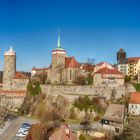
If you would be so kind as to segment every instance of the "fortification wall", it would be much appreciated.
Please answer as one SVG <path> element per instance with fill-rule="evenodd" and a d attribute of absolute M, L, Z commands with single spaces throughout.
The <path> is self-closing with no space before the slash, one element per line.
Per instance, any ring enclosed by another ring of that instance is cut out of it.
<path fill-rule="evenodd" d="M 71 86 L 67 85 L 63 86 L 62 84 L 62 86 L 54 85 L 41 85 L 42 91 L 44 93 L 49 94 L 53 94 L 54 96 L 59 94 L 62 95 L 70 100 L 72 100 L 79 97 L 80 96 L 86 95 L 93 96 L 97 96 L 106 97 L 106 99 L 110 99 L 112 96 L 113 93 L 114 95 L 114 96 L 117 100 L 117 98 L 121 98 L 123 94 L 124 96 L 126 93 L 133 92 L 135 91 L 134 87 L 131 85 L 119 86 L 114 89 L 115 88 L 111 88 L 105 85 L 97 86 Z"/>

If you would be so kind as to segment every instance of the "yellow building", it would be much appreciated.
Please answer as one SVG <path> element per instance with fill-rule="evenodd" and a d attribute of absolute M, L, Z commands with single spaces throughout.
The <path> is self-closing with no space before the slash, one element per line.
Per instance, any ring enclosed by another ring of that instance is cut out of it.
<path fill-rule="evenodd" d="M 140 57 L 131 57 L 127 59 L 128 69 L 128 75 L 132 77 L 133 78 L 138 75 L 138 71 L 140 70 Z"/>

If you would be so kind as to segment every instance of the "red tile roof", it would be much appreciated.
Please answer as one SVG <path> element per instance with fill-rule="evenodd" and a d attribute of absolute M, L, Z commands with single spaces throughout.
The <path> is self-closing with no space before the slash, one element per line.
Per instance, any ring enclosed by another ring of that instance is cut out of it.
<path fill-rule="evenodd" d="M 80 68 L 80 64 L 78 63 L 74 57 L 66 57 L 65 60 L 65 68 Z"/>
<path fill-rule="evenodd" d="M 12 79 L 29 79 L 27 76 L 20 72 L 16 72 L 15 77 Z"/>
<path fill-rule="evenodd" d="M 109 69 L 105 67 L 101 69 L 94 73 L 95 74 L 118 74 L 121 75 L 119 74 L 123 75 L 121 72 L 116 69 Z"/>
<path fill-rule="evenodd" d="M 97 66 L 101 66 L 105 63 L 108 64 L 105 62 L 101 62 L 95 65 Z"/>
<path fill-rule="evenodd" d="M 127 59 L 127 63 L 130 64 L 130 63 L 137 64 L 140 59 L 140 57 L 131 57 Z"/>
<path fill-rule="evenodd" d="M 73 133 L 70 128 L 65 125 L 63 125 L 57 129 L 50 137 L 51 140 L 77 140 L 77 136 L 76 133 Z M 68 129 L 68 134 L 67 132 Z"/>
<path fill-rule="evenodd" d="M 101 62 L 97 64 L 96 63 L 95 68 L 97 66 L 101 66 L 105 64 L 106 65 L 105 68 L 108 64 L 109 65 L 114 68 L 116 67 L 114 66 L 113 65 L 106 62 Z"/>
<path fill-rule="evenodd" d="M 135 104 L 140 104 L 140 92 L 135 92 L 131 94 L 130 99 L 130 103 Z"/>

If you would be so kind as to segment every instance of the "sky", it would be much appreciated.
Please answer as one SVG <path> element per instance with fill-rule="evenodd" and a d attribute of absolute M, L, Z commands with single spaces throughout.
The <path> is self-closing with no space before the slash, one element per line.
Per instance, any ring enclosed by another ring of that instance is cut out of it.
<path fill-rule="evenodd" d="M 106 61 L 112 64 L 116 63 L 116 53 L 120 48 L 124 48 L 127 53 L 127 57 L 140 56 L 140 0 L 0 0 L 0 70 L 3 70 L 4 56 L 5 51 L 9 50 L 12 45 L 17 54 L 17 70 L 30 71 L 33 66 L 38 67 L 48 67 L 51 62 L 51 50 L 57 47 L 57 41 L 58 31 L 60 28 L 61 40 L 61 45 L 67 52 L 67 56 L 75 56 L 78 62 L 87 62 L 87 58 L 94 58 L 96 63 L 103 61 Z"/>

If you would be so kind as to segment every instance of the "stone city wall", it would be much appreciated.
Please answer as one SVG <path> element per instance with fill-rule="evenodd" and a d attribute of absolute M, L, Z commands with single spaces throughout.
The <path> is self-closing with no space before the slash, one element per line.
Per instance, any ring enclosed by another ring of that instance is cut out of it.
<path fill-rule="evenodd" d="M 43 93 L 50 94 L 54 95 L 54 96 L 59 94 L 62 95 L 67 98 L 71 100 L 72 100 L 79 97 L 80 96 L 87 95 L 92 96 L 96 96 L 107 97 L 105 98 L 110 99 L 112 95 L 112 93 L 114 94 L 115 98 L 120 98 L 127 93 L 134 92 L 135 90 L 133 86 L 131 85 L 123 86 L 119 86 L 114 89 L 115 88 L 111 88 L 105 85 L 95 86 L 74 86 L 64 85 L 66 86 L 60 85 L 62 86 L 54 85 L 41 85 L 42 91 Z"/>

